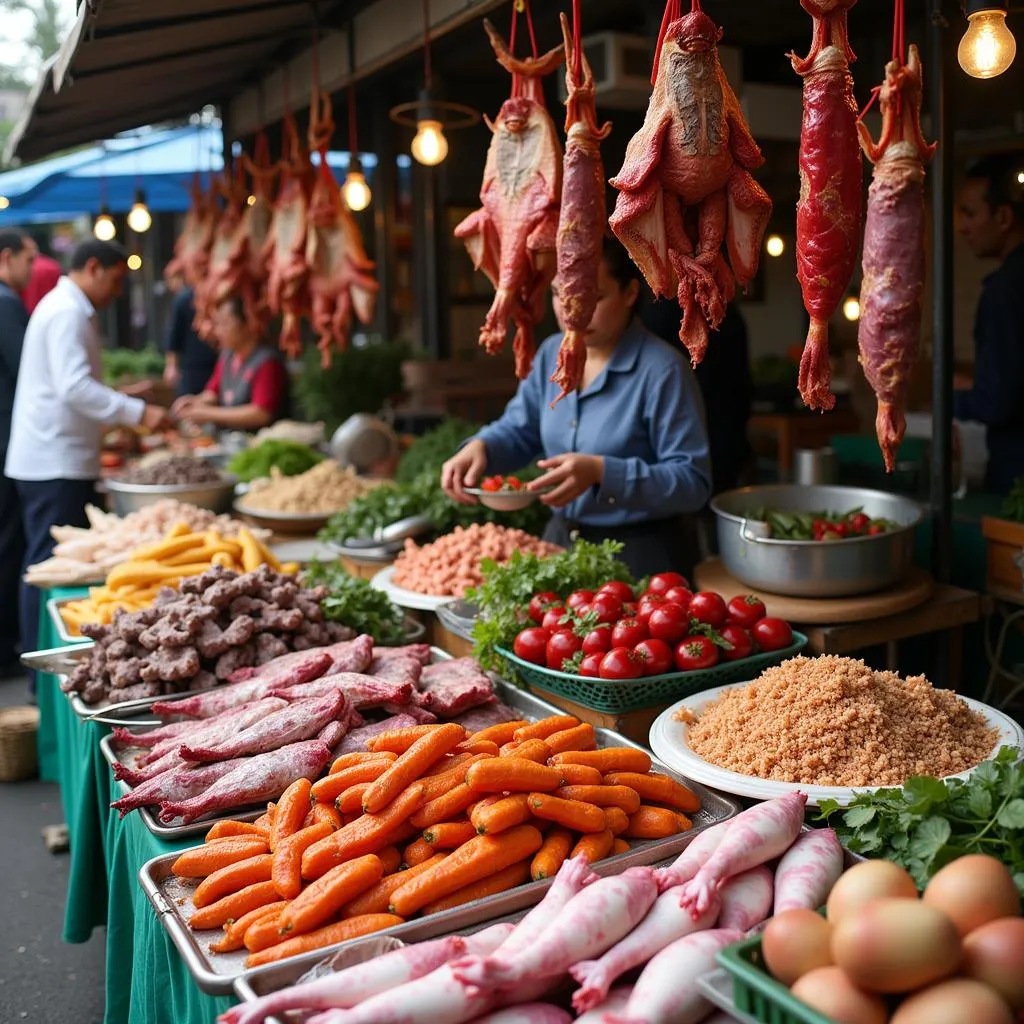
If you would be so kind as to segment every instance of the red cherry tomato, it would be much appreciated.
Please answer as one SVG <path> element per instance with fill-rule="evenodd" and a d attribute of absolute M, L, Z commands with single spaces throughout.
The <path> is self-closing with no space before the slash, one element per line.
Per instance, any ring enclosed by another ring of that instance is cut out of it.
<path fill-rule="evenodd" d="M 879 524 L 872 524 L 868 529 L 868 535 L 873 536 L 882 534 L 886 532 L 886 527 Z"/>
<path fill-rule="evenodd" d="M 522 489 L 522 483 L 516 476 L 510 476 L 505 479 L 504 484 L 505 489 L 515 491 Z"/>
<path fill-rule="evenodd" d="M 619 597 L 610 592 L 599 592 L 591 603 L 590 611 L 597 615 L 597 622 L 613 624 L 621 618 L 623 602 Z"/>
<path fill-rule="evenodd" d="M 667 602 L 651 612 L 648 622 L 648 630 L 651 638 L 660 640 L 673 645 L 681 640 L 688 634 L 690 622 L 686 610 L 679 605 L 671 602 Z"/>
<path fill-rule="evenodd" d="M 664 572 L 651 577 L 647 592 L 652 594 L 665 595 L 670 588 L 674 587 L 688 587 L 687 581 L 681 574 L 674 572 Z"/>
<path fill-rule="evenodd" d="M 638 603 L 635 601 L 628 601 L 623 603 L 623 618 L 637 618 Z"/>
<path fill-rule="evenodd" d="M 563 666 L 564 661 L 571 658 L 581 649 L 582 641 L 571 629 L 561 629 L 556 632 L 552 633 L 546 647 L 546 663 L 548 668 L 557 671 L 564 671 Z"/>
<path fill-rule="evenodd" d="M 688 611 L 691 602 L 694 595 L 687 587 L 677 586 L 669 589 L 664 596 L 666 601 L 680 605 L 684 611 Z"/>
<path fill-rule="evenodd" d="M 636 617 L 643 619 L 648 619 L 653 611 L 658 607 L 662 606 L 667 602 L 663 595 L 657 595 L 648 593 L 641 597 L 638 604 Z"/>
<path fill-rule="evenodd" d="M 585 654 L 603 654 L 610 650 L 612 646 L 611 640 L 612 628 L 609 624 L 602 624 L 586 634 L 582 642 L 582 649 Z"/>
<path fill-rule="evenodd" d="M 793 641 L 793 634 L 790 625 L 782 619 L 776 618 L 762 618 L 752 629 L 753 639 L 762 650 L 769 651 L 779 650 L 791 645 Z"/>
<path fill-rule="evenodd" d="M 566 601 L 567 607 L 577 612 L 582 608 L 590 604 L 594 597 L 594 592 L 589 590 L 578 590 L 571 593 Z"/>
<path fill-rule="evenodd" d="M 612 629 L 611 638 L 611 647 L 628 647 L 632 648 L 648 638 L 648 629 L 644 624 L 635 619 L 625 618 L 616 623 Z"/>
<path fill-rule="evenodd" d="M 513 649 L 516 656 L 524 660 L 535 664 L 546 665 L 546 649 L 550 634 L 547 630 L 537 627 L 531 627 L 521 631 L 515 638 Z"/>
<path fill-rule="evenodd" d="M 579 669 L 579 675 L 586 677 L 598 678 L 600 674 L 600 667 L 604 654 L 602 653 L 589 653 L 583 658 Z"/>
<path fill-rule="evenodd" d="M 620 647 L 611 650 L 602 657 L 599 671 L 601 679 L 622 680 L 640 678 L 643 673 L 643 661 L 635 655 L 630 648 Z"/>
<path fill-rule="evenodd" d="M 632 587 L 625 583 L 620 581 L 610 581 L 603 584 L 598 591 L 599 594 L 609 593 L 614 595 L 623 603 L 635 600 L 635 595 Z"/>
<path fill-rule="evenodd" d="M 481 484 L 481 490 L 485 492 L 497 492 L 501 490 L 504 482 L 502 476 L 492 476 L 484 479 Z"/>
<path fill-rule="evenodd" d="M 708 591 L 703 591 L 694 594 L 689 609 L 689 614 L 699 621 L 718 629 L 725 623 L 727 615 L 727 607 L 725 601 L 719 594 Z"/>
<path fill-rule="evenodd" d="M 551 592 L 543 592 L 535 595 L 531 598 L 529 605 L 529 615 L 532 620 L 539 624 L 543 621 L 543 618 L 548 606 L 561 604 L 561 599 L 558 594 Z"/>
<path fill-rule="evenodd" d="M 870 519 L 865 513 L 857 513 L 850 517 L 849 523 L 851 528 L 855 533 L 862 534 L 867 530 L 870 525 Z"/>
<path fill-rule="evenodd" d="M 685 672 L 710 668 L 717 664 L 719 659 L 719 649 L 709 638 L 702 636 L 692 636 L 677 645 L 674 654 L 675 665 L 680 671 Z"/>
<path fill-rule="evenodd" d="M 633 652 L 643 660 L 643 676 L 661 675 L 671 672 L 673 668 L 673 650 L 667 643 L 657 639 L 647 639 L 636 645 Z"/>
<path fill-rule="evenodd" d="M 756 595 L 737 595 L 730 600 L 727 607 L 728 617 L 728 622 L 747 629 L 751 628 L 756 622 L 765 617 L 766 611 L 764 603 Z"/>
<path fill-rule="evenodd" d="M 832 530 L 839 535 L 840 538 L 846 538 L 849 534 L 849 529 L 847 523 L 840 521 L 832 525 Z"/>
<path fill-rule="evenodd" d="M 727 661 L 735 661 L 748 657 L 753 651 L 753 642 L 751 636 L 747 629 L 735 624 L 728 624 L 721 631 L 721 635 L 726 642 L 732 645 L 731 649 L 721 648 L 721 657 Z"/>
<path fill-rule="evenodd" d="M 542 627 L 552 632 L 565 628 L 565 624 L 561 621 L 567 613 L 567 609 L 564 606 L 560 605 L 555 607 L 550 608 L 544 615 L 541 623 Z"/>

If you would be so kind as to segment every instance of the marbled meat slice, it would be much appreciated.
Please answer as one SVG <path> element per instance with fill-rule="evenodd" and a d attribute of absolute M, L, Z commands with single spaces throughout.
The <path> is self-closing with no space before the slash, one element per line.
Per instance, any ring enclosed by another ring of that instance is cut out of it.
<path fill-rule="evenodd" d="M 442 717 L 448 718 L 493 699 L 493 684 L 473 658 L 461 658 L 436 663 L 425 668 L 420 681 L 422 691 L 433 696 L 432 711 Z"/>
<path fill-rule="evenodd" d="M 181 801 L 197 796 L 219 779 L 244 763 L 244 759 L 235 759 L 203 765 L 186 764 L 162 773 L 132 789 L 128 794 L 111 803 L 111 807 L 118 810 L 122 818 L 133 809 L 148 805 L 157 805 L 164 801 Z"/>
<path fill-rule="evenodd" d="M 395 682 L 364 674 L 341 672 L 299 685 L 274 690 L 273 695 L 290 701 L 343 691 L 356 709 L 364 709 L 390 703 L 405 705 L 409 703 L 415 688 L 413 683 L 407 680 Z"/>
<path fill-rule="evenodd" d="M 496 698 L 492 699 L 457 716 L 454 721 L 462 725 L 470 734 L 497 724 L 521 719 L 523 715 Z"/>
<path fill-rule="evenodd" d="M 375 735 L 395 729 L 410 727 L 419 724 L 416 719 L 406 714 L 398 714 L 375 723 L 371 723 L 358 728 L 353 729 L 347 734 L 336 752 L 339 756 L 346 753 L 363 751 L 367 751 L 367 742 Z"/>

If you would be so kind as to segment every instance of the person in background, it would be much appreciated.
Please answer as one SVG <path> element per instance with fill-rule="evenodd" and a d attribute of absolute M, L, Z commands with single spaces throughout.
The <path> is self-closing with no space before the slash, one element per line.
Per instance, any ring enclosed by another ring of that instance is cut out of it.
<path fill-rule="evenodd" d="M 540 347 L 531 370 L 500 418 L 479 432 L 442 469 L 442 486 L 452 498 L 469 504 L 475 500 L 464 489 L 477 486 L 483 472 L 508 473 L 542 456 L 537 465 L 546 472 L 527 486 L 555 511 L 544 538 L 567 547 L 578 537 L 592 542 L 610 538 L 625 545 L 621 556 L 637 577 L 669 570 L 690 573 L 696 557 L 695 531 L 689 517 L 703 507 L 711 492 L 711 469 L 701 393 L 682 353 L 647 331 L 634 313 L 640 290 L 639 272 L 620 243 L 610 236 L 605 239 L 598 280 L 598 302 L 586 336 L 587 360 L 581 387 L 551 408 L 561 389 L 549 380 L 556 365 L 562 334 L 551 335 Z M 562 326 L 556 281 L 555 312 Z"/>
<path fill-rule="evenodd" d="M 244 303 L 240 297 L 232 296 L 218 304 L 212 315 L 213 332 L 221 352 L 211 377 L 199 394 L 188 394 L 178 399 L 172 407 L 172 415 L 196 426 L 212 425 L 218 429 L 256 431 L 274 422 L 285 414 L 288 395 L 288 380 L 286 367 L 277 349 L 263 342 L 247 321 Z"/>
<path fill-rule="evenodd" d="M 167 283 L 174 294 L 165 341 L 165 383 L 174 388 L 178 397 L 201 392 L 213 373 L 217 363 L 217 352 L 214 346 L 202 340 L 194 329 L 195 310 L 193 289 L 185 286 L 184 278 L 175 274 Z"/>
<path fill-rule="evenodd" d="M 32 239 L 18 230 L 0 230 L 0 458 L 5 458 L 10 435 L 12 411 L 23 342 L 29 316 L 21 299 L 30 280 L 38 249 Z M 15 483 L 5 475 L 0 475 L 0 607 L 5 613 L 0 619 L 0 672 L 17 663 L 18 631 L 17 609 L 19 602 L 20 575 L 25 546 L 19 499 Z"/>
<path fill-rule="evenodd" d="M 30 280 L 23 292 L 22 299 L 29 315 L 33 312 L 41 299 L 53 289 L 62 275 L 62 268 L 58 261 L 40 252 L 34 261 Z"/>
<path fill-rule="evenodd" d="M 1016 478 L 1024 477 L 1024 271 L 1024 150 L 987 156 L 970 167 L 959 197 L 959 231 L 976 257 L 1000 261 L 998 267 L 984 279 L 974 322 L 975 357 L 973 383 L 955 380 L 954 414 L 957 419 L 984 423 L 988 450 L 985 490 L 1004 495 L 1010 491 Z"/>
<path fill-rule="evenodd" d="M 127 270 L 127 252 L 118 244 L 91 239 L 80 243 L 72 254 L 69 273 L 40 301 L 26 329 L 14 400 L 10 441 L 6 455 L 5 474 L 15 481 L 21 503 L 26 545 L 24 568 L 50 557 L 54 544 L 50 531 L 54 525 L 88 526 L 85 507 L 96 499 L 95 484 L 100 474 L 99 456 L 105 427 L 142 424 L 154 431 L 168 423 L 166 411 L 129 394 L 133 387 L 118 391 L 101 382 L 101 341 L 96 322 L 97 312 L 112 304 L 121 293 Z M 39 613 L 39 591 L 34 587 L 22 585 L 20 612 L 22 650 L 36 650 Z"/>

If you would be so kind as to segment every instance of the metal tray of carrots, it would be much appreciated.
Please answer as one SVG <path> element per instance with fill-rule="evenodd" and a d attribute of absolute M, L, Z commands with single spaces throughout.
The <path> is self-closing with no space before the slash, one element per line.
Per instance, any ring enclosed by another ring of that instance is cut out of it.
<path fill-rule="evenodd" d="M 200 989 L 214 995 L 229 993 L 235 980 L 246 972 L 246 951 L 211 953 L 208 947 L 223 937 L 222 929 L 193 931 L 188 923 L 194 911 L 190 897 L 197 884 L 195 879 L 178 879 L 171 870 L 179 852 L 152 859 L 141 868 L 139 875 L 141 886 Z M 538 903 L 550 886 L 551 878 L 520 885 L 512 889 L 377 932 L 374 937 L 393 936 L 407 942 L 421 941 L 508 915 Z M 689 780 L 655 759 L 652 768 L 685 784 L 701 799 L 701 809 L 692 816 L 693 829 L 664 839 L 631 841 L 631 850 L 597 862 L 593 868 L 599 875 L 616 874 L 631 866 L 653 864 L 679 854 L 700 831 L 736 815 L 741 807 L 733 799 Z M 495 683 L 495 696 L 527 719 L 534 720 L 565 713 L 560 708 L 500 680 Z M 597 728 L 597 747 L 622 746 L 645 749 L 615 731 Z M 302 961 L 311 965 L 332 951 L 362 939 L 355 939 L 281 962 Z"/>

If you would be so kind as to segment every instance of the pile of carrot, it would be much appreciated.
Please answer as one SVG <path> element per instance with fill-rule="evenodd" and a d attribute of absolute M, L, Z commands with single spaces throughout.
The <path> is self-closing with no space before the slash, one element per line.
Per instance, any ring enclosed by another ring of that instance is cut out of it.
<path fill-rule="evenodd" d="M 223 928 L 223 935 L 208 948 L 214 953 L 248 950 L 246 967 L 254 967 L 361 936 L 401 923 L 414 915 L 435 913 L 536 880 L 552 877 L 567 858 L 582 853 L 592 862 L 629 850 L 629 839 L 663 839 L 689 829 L 700 802 L 692 791 L 668 776 L 652 772 L 650 755 L 634 747 L 597 748 L 593 727 L 565 714 L 530 723 L 524 720 L 498 724 L 470 734 L 459 724 L 421 725 L 382 733 L 370 740 L 369 751 L 342 755 L 320 781 L 297 780 L 254 824 L 221 820 L 209 830 L 204 845 L 184 852 L 171 868 L 176 876 L 202 879 L 193 893 L 192 929 Z"/>

